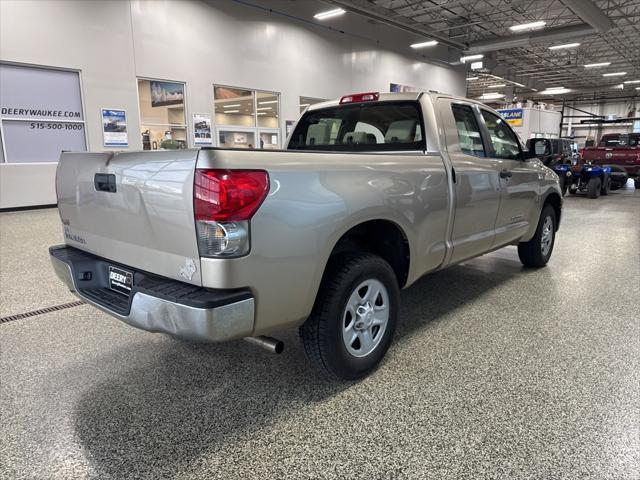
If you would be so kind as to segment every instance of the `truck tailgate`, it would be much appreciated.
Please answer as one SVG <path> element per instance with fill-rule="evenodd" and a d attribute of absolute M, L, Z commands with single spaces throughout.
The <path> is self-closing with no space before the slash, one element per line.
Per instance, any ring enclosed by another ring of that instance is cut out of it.
<path fill-rule="evenodd" d="M 59 212 L 64 226 L 65 242 L 69 245 L 113 261 L 142 270 L 196 285 L 201 285 L 200 265 L 193 213 L 193 180 L 198 150 L 173 150 L 167 151 L 124 153 L 63 153 L 57 170 L 56 185 Z"/>

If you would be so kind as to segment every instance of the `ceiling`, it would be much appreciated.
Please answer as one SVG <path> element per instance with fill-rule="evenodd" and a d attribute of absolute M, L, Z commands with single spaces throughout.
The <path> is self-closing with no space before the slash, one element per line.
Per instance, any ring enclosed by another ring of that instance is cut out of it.
<path fill-rule="evenodd" d="M 640 84 L 623 84 L 625 88 L 614 88 L 626 80 L 640 80 L 640 0 L 331 0 L 327 2 L 368 17 L 373 21 L 393 25 L 416 35 L 416 41 L 434 39 L 449 46 L 450 62 L 455 64 L 464 53 L 484 53 L 484 69 L 478 73 L 470 72 L 468 76 L 479 76 L 478 80 L 469 81 L 467 96 L 478 97 L 487 92 L 501 92 L 510 98 L 540 100 L 569 100 L 640 97 Z M 541 20 L 546 22 L 546 27 L 519 35 L 529 37 L 524 45 L 510 46 L 501 40 L 517 39 L 518 35 L 509 30 L 510 26 Z M 571 91 L 561 95 L 542 93 L 548 87 L 563 87 Z M 549 50 L 551 45 L 580 42 L 577 48 Z M 611 62 L 608 66 L 586 69 L 584 64 Z M 627 72 L 623 77 L 603 77 L 604 73 Z M 485 47 L 499 40 L 505 48 Z M 553 32 L 557 32 L 553 39 L 540 38 Z M 497 84 L 506 84 L 508 87 L 488 88 Z M 592 28 L 599 20 L 600 28 Z"/>

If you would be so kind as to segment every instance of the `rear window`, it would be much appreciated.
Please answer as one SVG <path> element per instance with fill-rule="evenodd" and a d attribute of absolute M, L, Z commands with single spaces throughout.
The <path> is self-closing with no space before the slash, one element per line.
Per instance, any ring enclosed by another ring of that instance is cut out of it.
<path fill-rule="evenodd" d="M 304 150 L 347 151 L 387 151 L 420 150 L 425 148 L 421 113 L 418 102 L 382 102 L 378 103 L 360 103 L 333 107 L 307 112 L 298 123 L 288 145 L 288 149 Z"/>
<path fill-rule="evenodd" d="M 634 147 L 639 145 L 640 139 L 640 134 L 611 134 L 607 135 L 604 135 L 601 140 L 599 145 L 607 147 L 626 146 Z"/>

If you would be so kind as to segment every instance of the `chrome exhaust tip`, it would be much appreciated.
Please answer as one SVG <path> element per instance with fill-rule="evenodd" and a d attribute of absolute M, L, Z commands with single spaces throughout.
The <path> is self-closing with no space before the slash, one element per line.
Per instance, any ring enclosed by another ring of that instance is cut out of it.
<path fill-rule="evenodd" d="M 270 352 L 276 354 L 280 354 L 284 349 L 284 343 L 281 341 L 270 337 L 264 336 L 258 336 L 256 337 L 244 337 L 243 340 L 253 345 L 261 347 Z"/>

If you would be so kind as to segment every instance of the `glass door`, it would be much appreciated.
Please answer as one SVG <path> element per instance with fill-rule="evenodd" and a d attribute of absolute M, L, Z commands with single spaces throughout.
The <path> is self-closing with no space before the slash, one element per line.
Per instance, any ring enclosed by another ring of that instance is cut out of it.
<path fill-rule="evenodd" d="M 259 131 L 259 143 L 258 148 L 265 149 L 276 150 L 281 148 L 280 135 L 280 131 L 275 129 L 266 130 L 261 128 Z"/>

